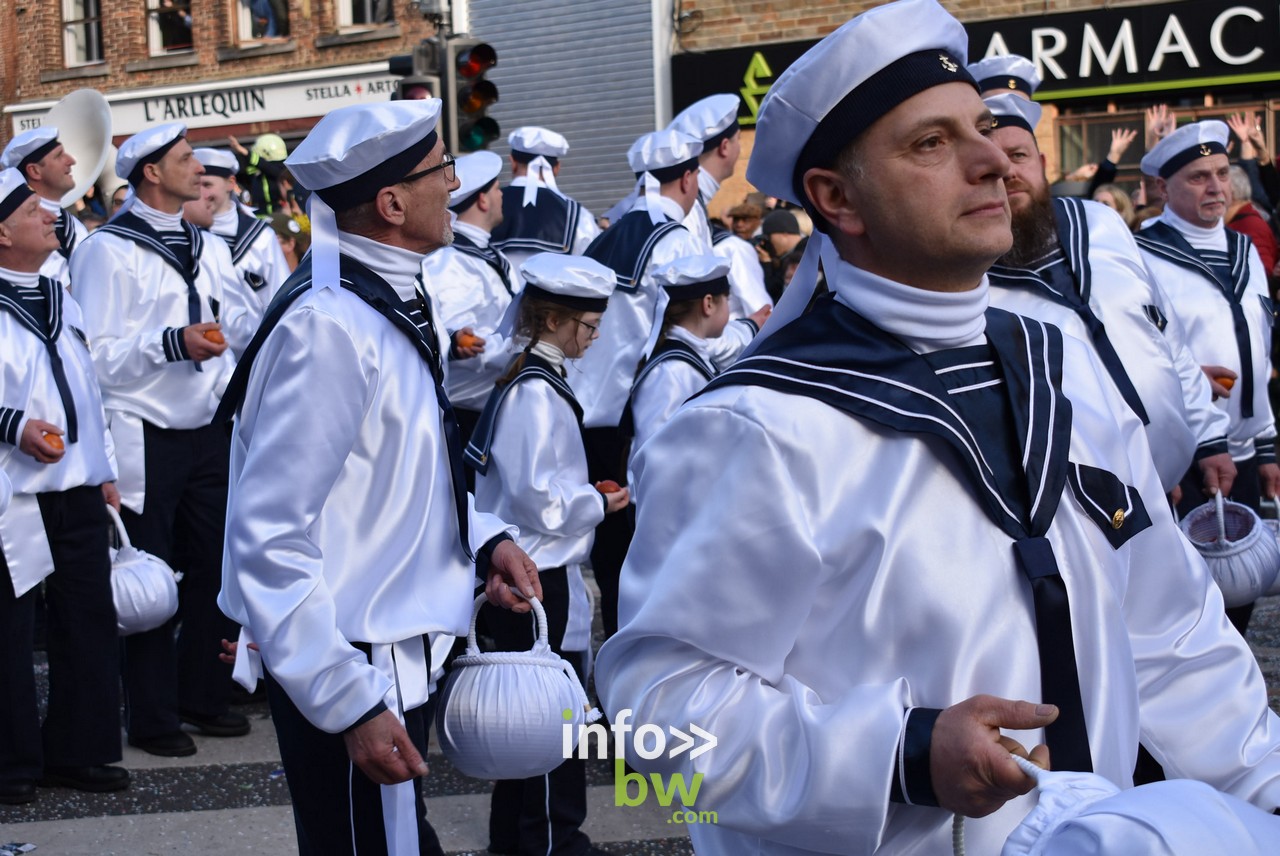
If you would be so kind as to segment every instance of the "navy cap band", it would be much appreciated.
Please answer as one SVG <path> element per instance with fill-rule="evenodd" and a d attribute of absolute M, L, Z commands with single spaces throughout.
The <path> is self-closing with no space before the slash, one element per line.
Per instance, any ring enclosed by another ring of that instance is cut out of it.
<path fill-rule="evenodd" d="M 679 301 L 700 298 L 706 295 L 728 294 L 730 290 L 730 284 L 727 277 L 719 277 L 707 281 L 664 287 L 671 301 Z"/>
<path fill-rule="evenodd" d="M 374 199 L 382 188 L 396 184 L 412 172 L 414 168 L 434 147 L 439 138 L 434 128 L 423 139 L 401 152 L 390 157 L 358 176 L 327 188 L 317 189 L 313 191 L 336 212 L 344 211 Z"/>
<path fill-rule="evenodd" d="M 608 304 L 608 297 L 597 298 L 572 296 L 553 293 L 533 284 L 526 282 L 523 292 L 523 296 L 542 300 L 560 305 L 570 309 L 589 312 L 604 312 Z"/>
<path fill-rule="evenodd" d="M 1024 117 L 1017 115 L 994 115 L 992 122 L 992 130 L 996 129 L 1010 127 L 1019 127 L 1034 135 L 1034 130 Z"/>
<path fill-rule="evenodd" d="M 141 158 L 137 163 L 127 179 L 131 186 L 138 187 L 143 179 L 143 170 L 146 165 L 159 162 L 179 141 L 185 139 L 185 135 L 179 135 L 154 151 Z"/>
<path fill-rule="evenodd" d="M 543 157 L 551 167 L 557 166 L 559 162 L 558 157 L 547 155 L 542 155 L 521 151 L 513 148 L 510 153 L 512 157 L 517 163 L 524 164 L 528 164 L 538 157 Z"/>
<path fill-rule="evenodd" d="M 1159 176 L 1167 180 L 1175 174 L 1184 166 L 1198 159 L 1218 154 L 1227 154 L 1227 150 L 1224 145 L 1216 141 L 1204 143 L 1199 143 L 1183 151 L 1169 159 L 1160 167 Z"/>
<path fill-rule="evenodd" d="M 811 168 L 828 168 L 833 166 L 840 152 L 876 121 L 904 101 L 925 90 L 944 83 L 964 82 L 977 88 L 977 84 L 962 62 L 943 49 L 930 49 L 906 55 L 877 72 L 850 92 L 823 117 L 798 156 L 792 177 L 792 186 L 798 200 L 806 200 L 803 183 L 804 174 Z"/>
<path fill-rule="evenodd" d="M 45 157 L 61 144 L 57 137 L 49 141 L 26 155 L 17 165 L 17 169 L 22 172 L 25 179 L 25 168 L 29 165 L 37 163 Z"/>
<path fill-rule="evenodd" d="M 230 178 L 235 174 L 233 170 L 223 167 L 205 165 L 204 172 L 207 175 L 217 177 Z"/>
<path fill-rule="evenodd" d="M 1025 93 L 1029 96 L 1033 94 L 1030 82 L 1011 75 L 1002 75 L 984 78 L 978 81 L 980 91 L 998 90 L 1019 91 Z"/>
<path fill-rule="evenodd" d="M 5 220 L 35 193 L 28 185 L 23 184 L 16 188 L 6 197 L 0 201 L 0 223 Z"/>
<path fill-rule="evenodd" d="M 704 141 L 703 146 L 703 153 L 710 152 L 717 148 L 722 141 L 733 137 L 739 132 L 740 127 L 735 116 L 732 122 L 723 130 Z"/>
<path fill-rule="evenodd" d="M 661 185 L 679 179 L 686 173 L 698 169 L 699 165 L 699 158 L 695 157 L 673 166 L 648 171 Z M 640 171 L 636 175 L 637 179 L 641 178 L 645 173 Z"/>

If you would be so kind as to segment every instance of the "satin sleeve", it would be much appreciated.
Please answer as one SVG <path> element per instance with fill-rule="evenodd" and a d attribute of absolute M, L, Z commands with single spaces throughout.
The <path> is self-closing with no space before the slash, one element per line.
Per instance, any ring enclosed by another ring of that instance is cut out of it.
<path fill-rule="evenodd" d="M 76 286 L 76 298 L 82 309 L 86 331 L 91 343 L 91 352 L 101 385 L 106 388 L 146 378 L 169 364 L 165 346 L 165 337 L 170 328 L 153 326 L 137 320 L 140 315 L 133 303 L 138 291 L 132 283 L 141 275 L 135 263 L 137 250 L 121 250 L 103 237 L 91 236 L 73 252 L 70 261 L 70 275 Z M 140 317 L 154 318 L 155 313 L 146 313 Z"/>
<path fill-rule="evenodd" d="M 730 261 L 731 309 L 734 319 L 750 315 L 773 302 L 765 286 L 763 270 L 755 250 L 750 243 L 734 235 L 726 238 L 712 248 L 715 254 Z"/>
<path fill-rule="evenodd" d="M 1225 441 L 1229 428 L 1230 417 L 1226 410 L 1214 406 L 1210 383 L 1188 345 L 1186 329 L 1178 314 L 1170 307 L 1168 298 L 1155 280 L 1148 276 L 1155 299 L 1166 319 L 1164 334 L 1169 344 L 1175 367 L 1182 385 L 1187 418 L 1199 445 Z"/>
<path fill-rule="evenodd" d="M 233 442 L 245 456 L 228 505 L 224 575 L 232 575 L 266 667 L 310 723 L 332 734 L 346 729 L 381 701 L 392 684 L 338 631 L 334 600 L 325 578 L 325 557 L 314 534 L 321 512 L 358 437 L 370 384 L 353 340 L 337 319 L 314 306 L 303 306 L 289 313 L 267 340 L 254 368 L 266 373 L 258 387 L 268 392 L 242 410 L 241 420 L 253 404 L 252 423 L 247 438 L 239 435 L 247 426 L 238 423 Z M 359 497 L 332 497 L 335 502 L 359 502 Z M 321 395 L 320 390 L 342 390 L 342 395 Z"/>
<path fill-rule="evenodd" d="M 831 573 L 810 524 L 809 501 L 798 486 L 791 463 L 758 422 L 733 408 L 706 400 L 680 411 L 637 454 L 637 529 L 620 578 L 619 632 L 603 645 L 596 663 L 596 685 L 615 728 L 623 709 L 632 710 L 632 722 L 684 728 L 691 722 L 717 737 L 717 747 L 692 759 L 690 752 L 646 761 L 628 752 L 628 762 L 643 772 L 703 774 L 698 804 L 715 807 L 722 827 L 818 852 L 871 853 L 879 846 L 886 824 L 895 759 L 911 692 L 905 677 L 851 686 L 825 698 L 787 672 L 787 657 Z M 718 450 L 732 450 L 734 466 Z"/>
<path fill-rule="evenodd" d="M 8 477 L 2 469 L 0 469 L 0 514 L 3 514 L 7 509 L 12 498 L 13 491 L 11 483 Z"/>
<path fill-rule="evenodd" d="M 632 400 L 632 413 L 634 428 L 633 455 L 663 425 L 670 419 L 680 405 L 705 385 L 706 381 L 693 367 L 679 360 L 667 360 L 655 367 L 636 390 Z"/>
<path fill-rule="evenodd" d="M 601 232 L 594 214 L 584 206 L 581 206 L 578 221 L 576 225 L 572 250 L 572 254 L 583 255 L 590 244 Z"/>
<path fill-rule="evenodd" d="M 497 419 L 492 455 L 500 472 L 512 522 L 522 530 L 569 538 L 580 537 L 589 533 L 603 520 L 605 513 L 601 495 L 590 483 L 567 479 L 563 476 L 572 463 L 566 453 L 568 443 L 581 443 L 577 436 L 563 436 L 573 419 L 567 404 L 543 381 L 527 381 L 519 384 L 507 395 Z"/>

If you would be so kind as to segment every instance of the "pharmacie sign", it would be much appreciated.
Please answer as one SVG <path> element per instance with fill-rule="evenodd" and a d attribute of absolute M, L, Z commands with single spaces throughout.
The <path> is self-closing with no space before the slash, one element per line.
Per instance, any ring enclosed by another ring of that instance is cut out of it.
<path fill-rule="evenodd" d="M 1035 62 L 1044 80 L 1036 99 L 1052 100 L 1188 89 L 1210 91 L 1215 87 L 1280 80 L 1280 4 L 1253 2 L 1233 3 L 1220 0 L 1194 0 L 1187 2 L 1135 6 L 967 23 L 970 61 L 1000 54 L 1021 54 Z"/>

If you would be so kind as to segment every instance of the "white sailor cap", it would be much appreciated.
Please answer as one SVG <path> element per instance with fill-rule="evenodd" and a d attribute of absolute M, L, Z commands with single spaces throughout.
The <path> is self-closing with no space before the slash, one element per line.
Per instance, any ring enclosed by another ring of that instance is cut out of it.
<path fill-rule="evenodd" d="M 1143 174 L 1169 179 L 1183 167 L 1199 158 L 1220 154 L 1227 155 L 1227 146 L 1230 136 L 1229 128 L 1224 122 L 1217 120 L 1207 120 L 1181 126 L 1158 142 L 1142 159 L 1140 165 Z"/>
<path fill-rule="evenodd" d="M 354 105 L 338 108 L 325 115 L 284 162 L 300 185 L 320 196 L 334 211 L 342 211 L 374 199 L 381 188 L 397 183 L 411 172 L 434 147 L 438 139 L 436 129 L 442 103 L 438 98 Z"/>
<path fill-rule="evenodd" d="M 983 98 L 993 115 L 993 129 L 1014 126 L 1022 128 L 1033 135 L 1042 113 L 1042 105 L 1011 93 L 1002 94 Z"/>
<path fill-rule="evenodd" d="M 490 151 L 482 150 L 458 158 L 455 163 L 456 178 L 460 183 L 459 188 L 450 194 L 449 207 L 459 213 L 469 208 L 479 193 L 496 180 L 502 170 L 503 162 L 500 156 Z"/>
<path fill-rule="evenodd" d="M 307 204 L 312 228 L 312 287 L 328 288 L 337 286 L 339 243 L 335 211 L 344 211 L 374 199 L 382 188 L 401 182 L 433 150 L 439 138 L 436 130 L 442 103 L 439 99 L 403 100 L 340 107 L 326 114 L 284 162 L 299 184 L 312 192 Z"/>
<path fill-rule="evenodd" d="M 638 177 L 647 172 L 653 175 L 661 183 L 678 179 L 686 172 L 697 167 L 697 159 L 703 148 L 702 143 L 695 138 L 676 130 L 668 129 L 646 133 L 636 140 L 627 153 L 628 163 Z"/>
<path fill-rule="evenodd" d="M 34 191 L 27 183 L 26 179 L 18 169 L 11 167 L 0 171 L 0 222 L 7 220 L 10 215 L 29 198 L 34 195 Z"/>
<path fill-rule="evenodd" d="M 740 101 L 738 94 L 723 93 L 706 97 L 689 106 L 673 119 L 667 128 L 676 130 L 702 142 L 704 151 L 710 150 L 718 146 L 722 140 L 732 136 L 740 129 L 737 120 Z"/>
<path fill-rule="evenodd" d="M 523 126 L 512 132 L 507 138 L 513 156 L 518 162 L 527 163 L 537 156 L 543 156 L 554 166 L 558 158 L 566 156 L 570 148 L 567 139 L 559 134 L 546 128 L 534 126 Z"/>
<path fill-rule="evenodd" d="M 727 294 L 730 289 L 729 279 L 730 262 L 722 257 L 710 254 L 681 257 L 650 269 L 649 274 L 655 283 L 665 290 L 671 302 L 699 297 L 709 294 Z"/>
<path fill-rule="evenodd" d="M 235 155 L 229 151 L 203 147 L 194 149 L 194 156 L 205 168 L 205 174 L 227 178 L 234 176 L 238 172 L 239 164 Z"/>
<path fill-rule="evenodd" d="M 43 126 L 20 133 L 13 138 L 0 155 L 0 164 L 7 168 L 12 167 L 22 171 L 26 165 L 40 161 L 59 145 L 59 133 L 57 128 L 52 126 Z"/>
<path fill-rule="evenodd" d="M 158 162 L 177 142 L 185 137 L 186 127 L 183 123 L 166 123 L 149 128 L 130 137 L 120 147 L 116 157 L 115 168 L 117 176 L 127 180 L 132 185 L 137 186 L 142 179 L 142 169 L 146 164 Z"/>
<path fill-rule="evenodd" d="M 964 66 L 968 38 L 962 25 L 934 0 L 901 0 L 865 11 L 830 34 L 794 62 L 771 87 L 759 113 L 754 147 L 747 174 L 748 181 L 767 195 L 798 203 L 805 202 L 801 178 L 809 168 L 831 166 L 840 151 L 873 123 L 902 102 L 931 87 L 956 81 L 976 85 Z"/>
<path fill-rule="evenodd" d="M 617 284 L 616 275 L 613 270 L 590 258 L 578 255 L 554 253 L 538 253 L 528 258 L 520 267 L 519 272 L 525 284 L 520 297 L 530 296 L 546 300 L 580 311 L 603 312 Z"/>
<path fill-rule="evenodd" d="M 1034 63 L 1022 56 L 1014 54 L 1007 54 L 988 57 L 966 67 L 977 82 L 980 90 L 984 92 L 991 90 L 1009 90 L 1025 93 L 1029 98 L 1043 82 Z"/>

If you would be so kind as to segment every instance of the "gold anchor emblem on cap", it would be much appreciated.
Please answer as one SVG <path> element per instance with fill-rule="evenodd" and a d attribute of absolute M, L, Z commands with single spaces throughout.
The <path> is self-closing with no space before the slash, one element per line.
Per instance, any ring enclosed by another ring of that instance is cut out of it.
<path fill-rule="evenodd" d="M 1202 144 L 1199 149 L 1199 154 L 1202 156 L 1209 156 L 1213 153 L 1210 148 L 1207 144 Z"/>
<path fill-rule="evenodd" d="M 1112 516 L 1111 521 L 1112 528 L 1118 530 L 1123 525 L 1125 518 L 1125 512 L 1121 509 L 1117 509 Z"/>
<path fill-rule="evenodd" d="M 942 66 L 946 71 L 954 73 L 958 70 L 958 65 L 950 58 L 945 54 L 939 54 L 938 57 Z"/>
<path fill-rule="evenodd" d="M 1017 80 L 1013 78 L 1008 81 L 1007 88 L 1011 90 L 1017 90 Z"/>

